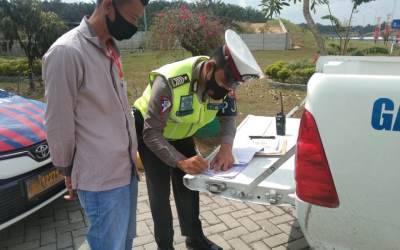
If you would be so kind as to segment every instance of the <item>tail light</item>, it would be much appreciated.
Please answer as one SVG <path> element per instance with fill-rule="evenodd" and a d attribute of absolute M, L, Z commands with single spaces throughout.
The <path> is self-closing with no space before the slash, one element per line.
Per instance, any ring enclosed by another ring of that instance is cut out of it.
<path fill-rule="evenodd" d="M 316 123 L 312 115 L 309 111 L 305 110 L 302 117 L 297 144 L 295 177 L 296 181 L 296 193 L 299 198 L 304 201 L 312 204 L 327 207 L 334 208 L 339 206 L 339 201 L 337 193 L 324 150 Z"/>

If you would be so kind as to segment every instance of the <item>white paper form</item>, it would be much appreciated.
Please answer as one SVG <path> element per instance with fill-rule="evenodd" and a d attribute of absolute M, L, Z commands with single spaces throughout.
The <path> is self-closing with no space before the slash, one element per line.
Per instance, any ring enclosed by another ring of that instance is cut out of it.
<path fill-rule="evenodd" d="M 211 169 L 212 170 L 208 170 L 202 174 L 204 174 L 215 178 L 228 178 L 228 179 L 236 177 L 245 167 L 247 165 L 238 165 L 234 164 L 229 170 L 220 172 L 217 172 Z"/>
<path fill-rule="evenodd" d="M 263 140 L 263 143 L 256 143 L 257 140 L 251 140 L 248 135 L 259 136 L 272 135 L 275 131 L 270 131 L 272 122 L 273 124 L 273 119 L 264 117 L 249 115 L 243 123 L 238 128 L 233 145 L 232 153 L 233 153 L 235 160 L 234 164 L 232 168 L 226 171 L 221 172 L 217 172 L 213 170 L 209 167 L 209 169 L 203 173 L 209 176 L 219 178 L 233 178 L 241 172 L 253 158 L 256 153 L 266 148 L 266 146 L 270 144 Z M 267 150 L 277 149 L 280 141 L 278 140 L 270 140 L 272 148 Z M 211 164 L 211 162 L 218 152 L 220 148 L 218 148 L 206 158 Z"/>
<path fill-rule="evenodd" d="M 203 173 L 209 176 L 215 177 L 226 178 L 233 178 L 242 171 L 253 158 L 256 153 L 262 149 L 262 146 L 252 147 L 254 146 L 252 146 L 250 147 L 233 148 L 232 151 L 235 161 L 233 165 L 230 169 L 226 171 L 218 172 L 215 171 L 209 166 L 208 170 Z M 211 162 L 219 151 L 219 147 L 205 159 L 208 160 L 210 165 Z"/>

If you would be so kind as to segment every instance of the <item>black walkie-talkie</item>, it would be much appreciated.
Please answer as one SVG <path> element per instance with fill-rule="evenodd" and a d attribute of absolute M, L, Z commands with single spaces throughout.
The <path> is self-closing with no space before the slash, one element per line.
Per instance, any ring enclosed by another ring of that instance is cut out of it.
<path fill-rule="evenodd" d="M 280 99 L 281 111 L 278 113 L 277 114 L 275 118 L 276 118 L 276 129 L 277 135 L 285 135 L 285 129 L 286 119 L 283 108 L 283 101 L 282 94 L 280 91 Z"/>

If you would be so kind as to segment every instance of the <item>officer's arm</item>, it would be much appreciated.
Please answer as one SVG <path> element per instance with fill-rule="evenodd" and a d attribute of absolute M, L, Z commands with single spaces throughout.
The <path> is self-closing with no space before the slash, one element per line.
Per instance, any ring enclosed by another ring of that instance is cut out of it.
<path fill-rule="evenodd" d="M 232 166 L 234 162 L 234 158 L 232 152 L 232 147 L 234 139 L 236 132 L 236 101 L 232 98 L 228 97 L 223 100 L 226 104 L 225 108 L 218 113 L 217 116 L 219 119 L 221 127 L 220 141 L 221 145 L 220 149 L 218 153 L 211 163 L 212 166 L 216 171 L 227 170 Z"/>
<path fill-rule="evenodd" d="M 176 167 L 179 161 L 186 159 L 186 157 L 175 149 L 163 136 L 163 131 L 166 125 L 172 106 L 172 94 L 167 82 L 164 78 L 159 76 L 154 80 L 152 88 L 152 93 L 149 102 L 147 116 L 144 121 L 143 136 L 144 141 L 148 148 L 161 160 L 166 164 L 173 167 Z"/>
<path fill-rule="evenodd" d="M 220 141 L 221 145 L 227 144 L 228 145 L 233 145 L 234 138 L 236 133 L 236 116 L 237 112 L 236 101 L 234 97 L 230 97 L 228 96 L 223 100 L 226 104 L 224 109 L 220 110 L 217 115 L 219 119 L 220 125 L 221 126 Z"/>

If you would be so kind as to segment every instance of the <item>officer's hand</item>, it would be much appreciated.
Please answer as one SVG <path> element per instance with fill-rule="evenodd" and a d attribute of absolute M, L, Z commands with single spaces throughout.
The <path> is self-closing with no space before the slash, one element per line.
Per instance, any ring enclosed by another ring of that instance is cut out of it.
<path fill-rule="evenodd" d="M 73 190 L 72 185 L 71 177 L 69 176 L 65 176 L 65 185 L 68 191 L 68 194 L 66 195 L 64 195 L 64 199 L 68 201 L 73 201 L 77 199 L 77 196 L 75 190 Z"/>
<path fill-rule="evenodd" d="M 229 144 L 222 144 L 219 151 L 212 161 L 211 164 L 211 168 L 218 172 L 219 171 L 225 171 L 229 169 L 233 166 L 234 160 L 234 158 L 232 152 L 232 146 Z"/>
<path fill-rule="evenodd" d="M 178 162 L 178 167 L 183 171 L 186 173 L 191 174 L 198 174 L 204 172 L 208 167 L 208 161 L 207 161 L 202 157 L 197 155 L 192 157 Z"/>

